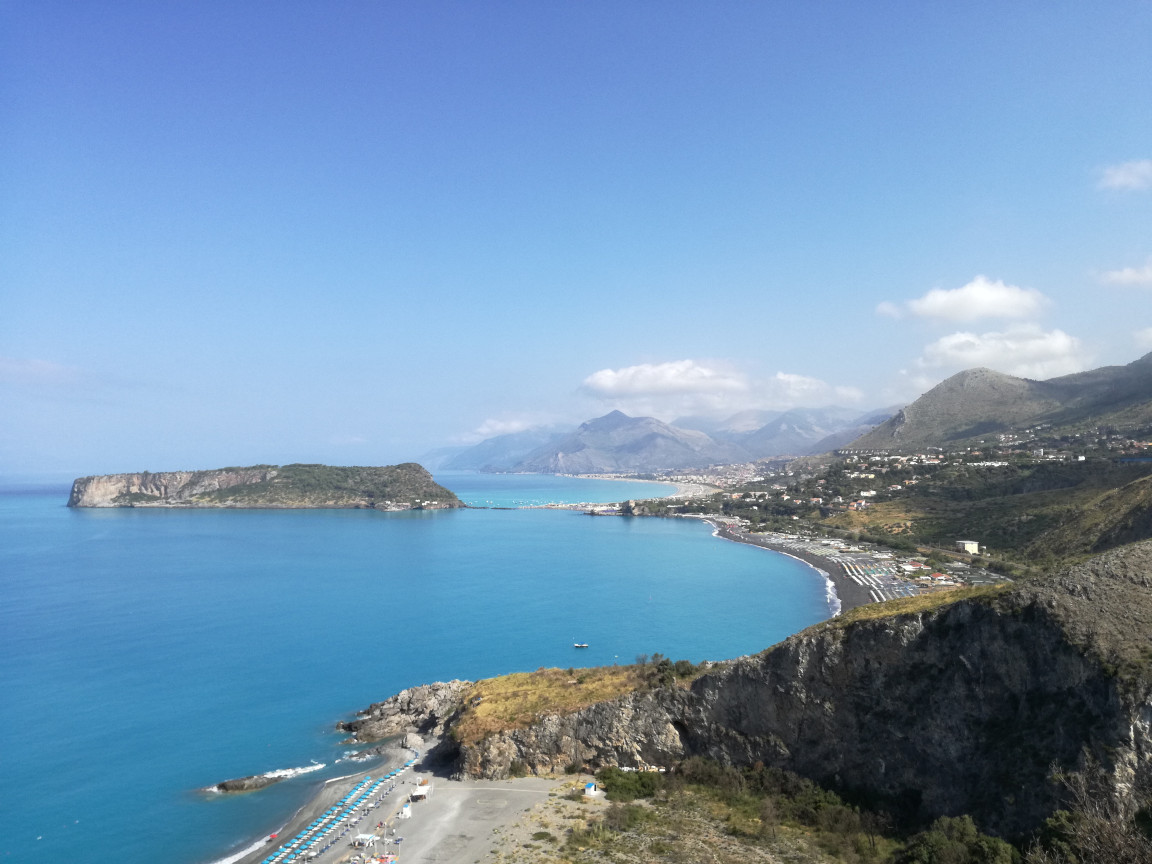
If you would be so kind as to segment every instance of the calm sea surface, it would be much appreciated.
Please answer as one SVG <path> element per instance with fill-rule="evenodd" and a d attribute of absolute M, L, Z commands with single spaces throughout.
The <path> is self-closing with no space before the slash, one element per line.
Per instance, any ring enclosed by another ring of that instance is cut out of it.
<path fill-rule="evenodd" d="M 14 862 L 71 860 L 95 863 L 161 861 L 183 864 L 212 861 L 274 829 L 307 798 L 316 779 L 350 772 L 332 728 L 336 721 L 407 686 L 441 679 L 472 678 L 539 667 L 624 663 L 652 651 L 700 662 L 755 652 L 829 615 L 824 582 L 812 569 L 787 557 L 713 538 L 708 526 L 689 520 L 594 518 L 567 511 L 488 509 L 391 514 L 368 511 L 68 510 L 66 488 L 0 492 L 0 860 Z M 470 503 L 503 506 L 648 497 L 666 491 L 650 485 L 523 475 L 446 475 L 438 478 Z M 208 796 L 196 790 L 231 777 L 311 764 L 314 759 L 329 767 L 247 796 Z"/>

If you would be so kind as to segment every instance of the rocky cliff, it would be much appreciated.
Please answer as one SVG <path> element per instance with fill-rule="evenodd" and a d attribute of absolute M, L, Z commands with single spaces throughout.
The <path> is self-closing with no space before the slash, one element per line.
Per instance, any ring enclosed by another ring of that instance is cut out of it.
<path fill-rule="evenodd" d="M 456 507 L 463 506 L 455 494 L 436 483 L 425 469 L 413 462 L 399 465 L 378 467 L 342 467 L 301 464 L 155 473 L 148 472 L 84 477 L 74 481 L 68 503 L 69 507 L 227 507 L 250 508 L 369 508 L 392 510 Z"/>
<path fill-rule="evenodd" d="M 891 804 L 921 818 L 971 813 L 984 828 L 1010 837 L 1030 831 L 1059 805 L 1057 786 L 1049 779 L 1053 768 L 1075 769 L 1088 753 L 1108 771 L 1115 796 L 1132 807 L 1152 789 L 1152 542 L 1123 548 L 1051 578 L 926 607 L 920 599 L 870 607 L 803 632 L 757 656 L 730 663 L 697 679 L 691 686 L 640 691 L 563 716 L 542 716 L 530 728 L 494 733 L 457 751 L 457 771 L 474 777 L 505 777 L 513 760 L 541 773 L 576 763 L 595 769 L 604 766 L 673 765 L 687 755 L 705 755 L 730 765 L 764 762 Z M 436 715 L 445 718 L 466 710 L 467 690 L 462 687 Z M 424 723 L 417 710 L 406 722 Z"/>
<path fill-rule="evenodd" d="M 410 732 L 434 736 L 444 735 L 449 722 L 463 707 L 465 698 L 472 685 L 470 681 L 453 680 L 409 688 L 381 702 L 372 705 L 357 714 L 357 719 L 336 724 L 339 730 L 352 733 L 351 740 L 361 742 L 375 741 Z"/>
<path fill-rule="evenodd" d="M 148 472 L 83 477 L 74 481 L 68 503 L 69 507 L 100 507 L 127 506 L 133 503 L 178 503 L 190 501 L 196 497 L 242 485 L 265 483 L 276 476 L 277 469 L 270 467 L 152 473 Z"/>

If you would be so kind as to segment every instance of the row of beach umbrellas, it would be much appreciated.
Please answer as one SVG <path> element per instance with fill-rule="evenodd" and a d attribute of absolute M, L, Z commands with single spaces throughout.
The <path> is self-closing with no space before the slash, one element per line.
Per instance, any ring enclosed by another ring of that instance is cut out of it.
<path fill-rule="evenodd" d="M 377 793 L 382 786 L 415 764 L 417 752 L 413 751 L 414 756 L 402 767 L 373 782 L 371 777 L 366 777 L 346 795 L 285 844 L 276 852 L 264 859 L 260 864 L 287 864 L 306 857 L 311 850 L 352 817 L 354 811 L 368 802 L 373 794 Z M 336 841 L 334 840 L 315 853 L 326 851 Z"/>

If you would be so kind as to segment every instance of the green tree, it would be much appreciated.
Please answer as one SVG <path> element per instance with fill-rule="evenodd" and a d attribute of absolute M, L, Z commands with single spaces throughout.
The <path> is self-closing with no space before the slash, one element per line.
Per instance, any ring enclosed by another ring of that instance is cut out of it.
<path fill-rule="evenodd" d="M 928 829 L 913 836 L 903 851 L 896 856 L 896 864 L 1016 864 L 1019 860 L 1018 852 L 1006 842 L 980 833 L 969 815 L 957 817 L 940 817 Z"/>

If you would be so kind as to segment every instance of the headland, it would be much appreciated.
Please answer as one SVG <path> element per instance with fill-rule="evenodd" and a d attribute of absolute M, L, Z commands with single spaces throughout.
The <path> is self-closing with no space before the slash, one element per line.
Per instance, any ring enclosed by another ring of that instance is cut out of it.
<path fill-rule="evenodd" d="M 984 829 L 1003 837 L 1025 837 L 1064 803 L 1052 771 L 1086 771 L 1099 764 L 1101 793 L 1135 810 L 1152 776 L 1147 717 L 1152 705 L 1152 666 L 1145 641 L 1152 619 L 1152 541 L 1117 550 L 1045 578 L 912 596 L 863 607 L 807 629 L 755 655 L 700 667 L 668 661 L 602 669 L 542 670 L 478 682 L 452 682 L 409 690 L 363 710 L 358 720 L 342 725 L 362 740 L 407 726 L 445 735 L 448 772 L 462 778 L 497 780 L 524 773 L 541 775 L 606 769 L 670 771 L 698 756 L 729 766 L 770 766 L 883 803 L 922 825 L 943 815 L 970 814 Z"/>

